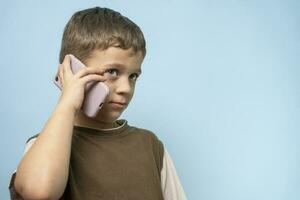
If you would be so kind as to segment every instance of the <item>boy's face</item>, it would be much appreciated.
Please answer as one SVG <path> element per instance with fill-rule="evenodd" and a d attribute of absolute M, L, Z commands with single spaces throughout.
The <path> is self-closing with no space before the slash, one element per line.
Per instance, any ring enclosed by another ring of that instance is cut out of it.
<path fill-rule="evenodd" d="M 97 50 L 93 51 L 90 58 L 86 62 L 86 67 L 93 67 L 103 69 L 105 70 L 104 76 L 108 79 L 104 83 L 108 86 L 110 90 L 109 94 L 106 99 L 106 101 L 103 105 L 98 114 L 94 119 L 100 122 L 109 123 L 115 121 L 127 107 L 131 100 L 133 96 L 136 82 L 138 77 L 141 73 L 141 66 L 143 59 L 142 53 L 140 52 L 135 53 L 132 49 L 125 50 L 120 48 L 114 47 L 110 47 L 105 50 Z"/>

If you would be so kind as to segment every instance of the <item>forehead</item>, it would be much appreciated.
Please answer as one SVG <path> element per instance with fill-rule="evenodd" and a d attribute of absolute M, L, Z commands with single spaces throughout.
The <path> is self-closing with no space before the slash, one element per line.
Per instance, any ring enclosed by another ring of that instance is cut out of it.
<path fill-rule="evenodd" d="M 87 59 L 86 64 L 89 67 L 104 67 L 111 64 L 117 64 L 122 65 L 129 69 L 133 69 L 137 70 L 140 69 L 143 59 L 142 53 L 140 52 L 135 53 L 132 49 L 126 49 L 126 50 L 116 47 L 109 47 L 108 49 L 104 50 L 94 50 L 89 58 Z"/>

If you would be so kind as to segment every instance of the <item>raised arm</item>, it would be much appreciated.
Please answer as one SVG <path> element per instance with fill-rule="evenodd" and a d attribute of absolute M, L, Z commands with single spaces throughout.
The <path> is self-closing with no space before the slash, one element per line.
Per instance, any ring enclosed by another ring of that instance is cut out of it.
<path fill-rule="evenodd" d="M 103 72 L 98 69 L 86 67 L 74 75 L 71 70 L 70 65 L 70 60 L 69 56 L 66 56 L 63 62 L 59 67 L 59 77 L 62 84 L 62 94 L 56 106 L 41 132 L 32 146 L 24 156 L 18 166 L 14 185 L 17 192 L 25 199 L 59 199 L 64 192 L 68 178 L 72 136 L 73 132 L 73 125 L 76 114 L 82 105 L 84 94 L 84 88 L 87 83 L 91 81 L 104 81 Z"/>

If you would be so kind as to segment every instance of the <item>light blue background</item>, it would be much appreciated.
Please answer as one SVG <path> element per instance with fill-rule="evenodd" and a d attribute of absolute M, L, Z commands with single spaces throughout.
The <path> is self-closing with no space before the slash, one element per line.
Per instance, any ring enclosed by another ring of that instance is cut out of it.
<path fill-rule="evenodd" d="M 75 11 L 98 5 L 114 9 L 129 17 L 139 25 L 145 34 L 148 52 L 143 65 L 143 74 L 137 85 L 135 96 L 132 103 L 122 117 L 128 119 L 130 124 L 154 131 L 163 142 L 173 158 L 179 176 L 189 199 L 194 200 L 300 200 L 300 95 L 299 90 L 300 64 L 299 60 L 300 52 L 300 1 L 267 0 L 213 1 L 120 1 L 28 1 L 1 1 L 0 35 L 1 75 L 0 83 L 1 91 L 1 132 L 0 199 L 9 199 L 7 187 L 12 173 L 21 159 L 25 141 L 31 136 L 40 131 L 51 113 L 59 97 L 59 91 L 51 81 L 57 69 L 59 49 L 64 26 Z"/>

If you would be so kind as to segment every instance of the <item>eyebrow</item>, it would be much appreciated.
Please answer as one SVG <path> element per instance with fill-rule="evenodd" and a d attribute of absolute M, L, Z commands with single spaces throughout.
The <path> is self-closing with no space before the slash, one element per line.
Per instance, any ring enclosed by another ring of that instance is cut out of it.
<path fill-rule="evenodd" d="M 115 66 L 121 68 L 126 68 L 126 66 L 122 64 L 118 63 L 108 63 L 107 66 L 112 66 L 110 67 Z M 142 73 L 141 69 L 136 69 L 138 70 L 133 70 L 139 73 L 140 75 Z"/>

